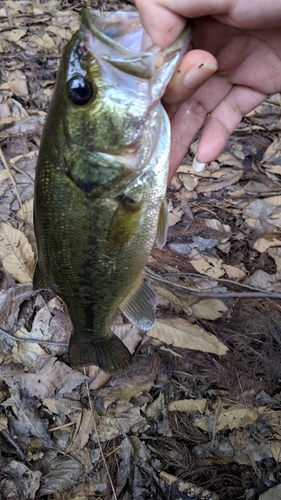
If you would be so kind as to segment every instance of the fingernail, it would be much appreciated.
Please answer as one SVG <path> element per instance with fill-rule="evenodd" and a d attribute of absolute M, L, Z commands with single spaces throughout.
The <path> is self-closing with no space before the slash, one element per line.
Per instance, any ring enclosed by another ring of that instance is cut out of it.
<path fill-rule="evenodd" d="M 192 167 L 195 172 L 199 172 L 204 170 L 206 165 L 206 163 L 202 163 L 197 160 L 196 156 L 195 155 L 193 162 Z"/>
<path fill-rule="evenodd" d="M 204 82 L 217 70 L 217 66 L 213 63 L 208 62 L 204 63 L 200 63 L 195 66 L 194 66 L 187 72 L 183 78 L 183 83 L 186 87 L 191 88 L 191 89 L 196 88 L 202 84 Z"/>

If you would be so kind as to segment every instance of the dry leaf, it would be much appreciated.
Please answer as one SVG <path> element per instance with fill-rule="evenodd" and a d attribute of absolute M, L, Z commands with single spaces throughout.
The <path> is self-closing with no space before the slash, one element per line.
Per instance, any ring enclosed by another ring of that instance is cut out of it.
<path fill-rule="evenodd" d="M 218 278 L 224 275 L 225 273 L 224 269 L 222 267 L 223 262 L 222 259 L 205 256 L 197 259 L 192 259 L 190 262 L 195 269 L 202 274 L 206 274 L 206 275 L 214 278 Z"/>
<path fill-rule="evenodd" d="M 94 422 L 94 418 L 93 411 L 90 409 L 83 409 L 82 417 L 80 425 L 78 429 L 78 432 L 75 437 L 72 444 L 72 448 L 77 448 L 81 450 L 85 447 L 89 439 L 90 433 L 91 435 L 95 428 Z"/>
<path fill-rule="evenodd" d="M 214 335 L 210 334 L 195 324 L 191 324 L 186 320 L 179 318 L 167 319 L 158 320 L 154 328 L 147 333 L 148 336 L 156 338 L 169 345 L 173 345 L 176 347 L 186 348 L 200 351 L 213 353 L 219 355 L 227 354 L 228 348 L 217 339 Z"/>
<path fill-rule="evenodd" d="M 0 327 L 7 331 L 13 327 L 17 320 L 20 307 L 23 302 L 31 297 L 32 291 L 32 287 L 30 283 L 26 284 L 21 284 L 15 285 L 11 287 L 6 290 L 0 290 L 0 308 L 1 312 L 0 319 Z"/>
<path fill-rule="evenodd" d="M 279 239 L 273 237 L 269 237 L 269 239 L 265 236 L 258 238 L 255 242 L 253 246 L 258 252 L 262 253 L 268 250 L 268 248 L 272 247 L 281 246 L 281 240 L 277 240 Z"/>
<path fill-rule="evenodd" d="M 191 482 L 185 481 L 179 481 L 179 478 L 175 476 L 164 471 L 160 471 L 160 476 L 164 481 L 170 485 L 176 482 L 177 489 L 182 493 L 186 493 L 189 498 L 197 498 L 201 500 L 219 500 L 218 495 L 208 490 L 204 490 L 201 486 L 197 486 L 197 485 Z"/>
<path fill-rule="evenodd" d="M 43 461 L 44 469 L 44 480 L 41 484 L 39 492 L 38 498 L 51 495 L 58 496 L 58 492 L 68 489 L 72 486 L 75 485 L 82 474 L 82 465 L 76 460 L 69 457 L 57 455 L 57 452 L 48 449 L 49 452 L 45 453 Z"/>
<path fill-rule="evenodd" d="M 178 223 L 181 219 L 181 217 L 171 212 L 168 215 L 168 225 L 169 227 L 173 226 Z"/>
<path fill-rule="evenodd" d="M 277 271 L 279 274 L 281 271 L 281 247 L 279 246 L 274 248 L 269 248 L 267 252 L 274 260 L 276 265 Z"/>
<path fill-rule="evenodd" d="M 145 418 L 141 416 L 139 408 L 135 407 L 131 407 L 122 413 L 116 414 L 115 409 L 112 409 L 112 414 L 106 414 L 100 421 L 98 428 L 98 435 L 101 442 L 108 441 L 117 437 L 121 435 L 125 435 L 131 433 L 131 432 L 136 433 L 138 429 L 145 429 L 150 428 Z M 93 433 L 91 438 L 96 442 L 97 438 L 95 433 Z"/>
<path fill-rule="evenodd" d="M 0 366 L 0 378 L 6 382 L 11 387 L 19 389 L 28 389 L 30 396 L 35 396 L 42 399 L 48 397 L 52 397 L 56 394 L 61 395 L 69 393 L 88 379 L 88 378 L 79 372 L 74 370 L 63 363 L 50 356 L 38 356 L 36 367 L 36 373 L 23 372 L 21 365 L 4 365 Z"/>
<path fill-rule="evenodd" d="M 204 219 L 203 221 L 205 226 L 206 226 L 209 228 L 214 229 L 221 232 L 226 233 L 227 233 L 227 238 L 224 240 L 221 241 L 227 241 L 228 237 L 228 233 L 230 237 L 231 229 L 231 228 L 228 224 L 224 224 L 219 221 L 220 220 L 214 219 Z"/>
<path fill-rule="evenodd" d="M 0 432 L 1 432 L 5 429 L 7 428 L 8 424 L 7 416 L 6 418 L 4 415 L 0 415 Z"/>
<path fill-rule="evenodd" d="M 36 364 L 37 358 L 40 355 L 48 355 L 40 345 L 36 343 L 23 342 L 19 342 L 15 342 L 15 344 L 12 350 L 12 359 L 13 363 L 18 364 L 23 364 L 29 371 L 33 371 Z M 14 336 L 19 336 L 17 331 Z"/>
<path fill-rule="evenodd" d="M 221 265 L 224 269 L 229 278 L 235 280 L 239 280 L 244 279 L 247 275 L 247 273 L 237 267 L 225 264 Z"/>
<path fill-rule="evenodd" d="M 198 177 L 197 177 L 193 174 L 189 174 L 179 173 L 178 175 L 184 186 L 188 191 L 193 191 L 196 187 L 198 183 Z"/>
<path fill-rule="evenodd" d="M 22 220 L 33 226 L 33 211 L 34 197 L 31 198 L 23 203 L 21 209 L 17 211 L 17 216 Z"/>
<path fill-rule="evenodd" d="M 20 283 L 29 283 L 32 279 L 35 264 L 34 259 L 34 255 L 31 246 L 26 237 L 22 232 L 3 222 L 0 225 L 0 258 L 2 259 L 2 263 L 6 270 Z"/>
<path fill-rule="evenodd" d="M 11 92 L 17 96 L 21 96 L 25 97 L 29 95 L 25 74 L 21 71 L 17 69 L 15 71 L 11 71 L 10 74 L 9 79 L 9 83 Z"/>
<path fill-rule="evenodd" d="M 228 309 L 222 300 L 218 299 L 214 299 L 210 298 L 211 299 L 203 299 L 191 305 L 193 315 L 197 318 L 199 318 L 211 320 L 215 320 L 221 317 Z"/>
<path fill-rule="evenodd" d="M 274 486 L 272 487 L 268 490 L 264 492 L 259 495 L 258 500 L 280 500 L 281 496 L 281 484 L 276 485 L 278 486 Z"/>
<path fill-rule="evenodd" d="M 237 408 L 237 406 L 234 406 L 224 410 L 217 415 L 216 416 L 213 414 L 209 416 L 200 417 L 194 420 L 194 425 L 204 430 L 209 432 L 214 430 L 219 431 L 225 429 L 236 429 L 240 427 L 245 427 L 253 423 L 259 416 L 259 411 L 255 409 L 245 407 L 241 408 Z"/>
<path fill-rule="evenodd" d="M 31 436 L 34 436 L 42 440 L 45 446 L 51 449 L 54 445 L 48 433 L 49 421 L 46 419 L 40 417 L 38 410 L 40 404 L 35 398 L 31 398 L 27 390 L 23 387 L 21 391 L 17 391 L 14 385 L 14 394 L 12 399 L 14 400 L 13 408 L 13 412 L 16 416 L 12 414 L 9 415 L 9 424 L 13 429 L 15 433 L 24 443 L 29 444 Z"/>
<path fill-rule="evenodd" d="M 228 169 L 228 171 L 225 175 L 221 177 L 221 182 L 202 182 L 197 188 L 197 192 L 200 193 L 216 191 L 223 189 L 234 184 L 239 181 L 243 174 L 243 170 L 237 171 Z"/>
<path fill-rule="evenodd" d="M 270 442 L 270 445 L 273 457 L 277 463 L 280 463 L 281 461 L 281 441 L 279 440 L 275 440 Z"/>
<path fill-rule="evenodd" d="M 199 411 L 200 413 L 204 413 L 206 409 L 207 403 L 207 399 L 195 399 L 197 400 L 190 399 L 186 399 L 184 400 L 177 400 L 170 403 L 168 407 L 169 411 L 178 411 L 185 412 L 189 414 Z"/>

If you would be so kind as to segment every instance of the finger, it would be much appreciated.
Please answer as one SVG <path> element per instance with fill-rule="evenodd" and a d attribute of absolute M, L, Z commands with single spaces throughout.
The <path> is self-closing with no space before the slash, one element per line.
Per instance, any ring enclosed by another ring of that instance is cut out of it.
<path fill-rule="evenodd" d="M 174 8 L 171 10 L 165 6 L 153 1 L 148 3 L 147 0 L 135 0 L 136 7 L 139 11 L 143 25 L 150 36 L 154 44 L 160 45 L 161 48 L 166 48 L 172 43 L 173 43 L 183 30 L 186 24 L 186 18 L 178 14 Z"/>
<path fill-rule="evenodd" d="M 206 51 L 198 50 L 190 50 L 184 57 L 178 67 L 167 87 L 162 101 L 166 104 L 178 104 L 188 99 L 194 93 L 196 89 L 212 76 L 217 69 L 217 62 L 214 56 Z"/>
<path fill-rule="evenodd" d="M 136 7 L 139 10 L 143 25 L 154 43 L 159 45 L 164 48 L 171 44 L 179 35 L 183 29 L 186 23 L 186 18 L 193 18 L 205 16 L 214 16 L 228 13 L 232 9 L 232 4 L 231 0 L 201 0 L 198 2 L 192 0 L 161 0 L 135 0 Z"/>
<path fill-rule="evenodd" d="M 232 86 L 226 79 L 219 77 L 215 74 L 197 90 L 193 97 L 178 106 L 176 110 L 173 110 L 173 106 L 167 110 L 170 117 L 171 125 L 171 145 L 170 168 L 170 180 L 176 171 L 195 136 L 202 127 L 209 113 L 218 106 L 221 101 L 228 95 Z"/>
<path fill-rule="evenodd" d="M 198 161 L 202 163 L 208 163 L 216 159 L 225 147 L 230 136 L 240 122 L 243 116 L 251 111 L 268 97 L 266 94 L 256 91 L 247 87 L 239 86 L 234 86 L 224 100 L 212 111 L 205 124 L 203 129 L 196 156 Z"/>

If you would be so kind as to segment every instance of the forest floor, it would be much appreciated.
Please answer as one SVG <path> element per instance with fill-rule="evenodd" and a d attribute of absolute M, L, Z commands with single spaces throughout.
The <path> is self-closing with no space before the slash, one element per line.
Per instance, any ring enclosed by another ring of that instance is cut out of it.
<path fill-rule="evenodd" d="M 67 365 L 67 346 L 72 327 L 63 303 L 49 291 L 32 293 L 35 245 L 32 214 L 35 166 L 43 127 L 63 47 L 79 26 L 79 12 L 84 4 L 95 9 L 135 9 L 130 3 L 114 1 L 101 2 L 5 0 L 0 3 L 0 256 L 2 263 L 0 272 L 0 500 L 47 499 L 120 499 L 272 500 L 281 498 L 281 288 L 281 96 L 276 94 L 245 118 L 230 139 L 224 152 L 201 173 L 194 172 L 191 165 L 196 147 L 196 140 L 168 189 L 169 213 L 168 243 L 162 250 L 153 248 L 146 270 L 158 297 L 156 326 L 146 334 L 127 322 L 119 312 L 114 319 L 114 330 L 134 354 L 132 364 L 124 371 L 111 376 L 94 367 L 78 371 Z M 22 340 L 16 341 L 6 331 Z"/>

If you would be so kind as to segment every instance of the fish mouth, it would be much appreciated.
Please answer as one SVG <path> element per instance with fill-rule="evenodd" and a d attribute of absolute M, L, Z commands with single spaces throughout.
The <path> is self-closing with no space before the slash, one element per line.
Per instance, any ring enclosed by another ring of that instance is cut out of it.
<path fill-rule="evenodd" d="M 100 148 L 93 148 L 89 147 L 88 149 L 89 153 L 94 154 L 100 155 L 101 157 L 103 156 L 115 158 L 122 158 L 134 156 L 137 154 L 140 148 L 140 139 L 138 139 L 133 142 L 132 143 L 125 146 L 123 145 L 119 147 L 109 148 L 108 147 L 104 148 L 98 147 Z"/>
<path fill-rule="evenodd" d="M 91 47 L 91 38 L 97 38 L 107 50 L 100 57 L 122 71 L 131 75 L 137 76 L 144 79 L 148 79 L 152 78 L 156 71 L 166 63 L 173 59 L 177 53 L 180 53 L 186 49 L 191 38 L 191 28 L 189 24 L 177 39 L 171 46 L 164 50 L 157 46 L 153 45 L 145 50 L 141 50 L 144 31 L 137 12 L 132 12 L 129 16 L 127 11 L 125 17 L 121 11 L 104 18 L 95 15 L 91 15 L 88 9 L 83 9 L 81 13 L 82 24 L 80 28 Z M 132 38 L 129 34 L 139 31 L 139 46 L 134 50 L 127 47 L 126 42 L 131 46 Z"/>

